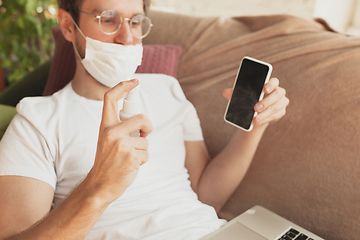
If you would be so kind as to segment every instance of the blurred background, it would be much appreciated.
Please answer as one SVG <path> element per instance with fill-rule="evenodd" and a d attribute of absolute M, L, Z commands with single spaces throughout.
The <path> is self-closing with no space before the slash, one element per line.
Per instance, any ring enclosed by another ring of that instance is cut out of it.
<path fill-rule="evenodd" d="M 54 44 L 51 31 L 52 27 L 57 25 L 56 15 L 57 13 L 57 5 L 56 0 L 0 0 L 0 91 L 10 84 L 19 80 L 25 75 L 39 65 L 50 60 L 54 51 Z M 353 35 L 360 35 L 360 0 L 220 0 L 152 0 L 152 9 L 157 10 L 197 16 L 230 16 L 253 15 L 286 14 L 295 15 L 304 18 L 311 19 L 315 17 L 322 17 L 337 31 Z"/>
<path fill-rule="evenodd" d="M 251 15 L 285 14 L 289 14 L 298 16 L 309 19 L 316 17 L 320 17 L 326 19 L 335 30 L 339 31 L 354 34 L 360 33 L 358 29 L 360 25 L 360 0 L 223 0 L 219 1 L 213 0 L 156 0 L 152 0 L 153 4 L 153 9 L 172 12 L 201 16 L 228 16 Z"/>
<path fill-rule="evenodd" d="M 188 0 L 152 0 L 154 6 L 153 7 L 160 10 L 202 16 L 221 16 L 253 15 L 272 14 L 287 13 L 301 16 L 307 18 L 311 18 L 313 14 L 315 4 L 315 0 L 228 0 L 214 1 L 198 0 L 194 1 Z"/>

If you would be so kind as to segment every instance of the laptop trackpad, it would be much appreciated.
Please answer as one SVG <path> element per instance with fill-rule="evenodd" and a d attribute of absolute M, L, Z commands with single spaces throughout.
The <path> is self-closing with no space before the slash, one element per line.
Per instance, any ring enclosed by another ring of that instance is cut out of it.
<path fill-rule="evenodd" d="M 209 240 L 225 240 L 223 239 L 230 240 L 268 240 L 268 239 L 262 236 L 238 222 L 234 221 L 233 223 L 227 226 L 224 227 L 227 229 L 223 229 L 218 233 L 209 238 Z"/>

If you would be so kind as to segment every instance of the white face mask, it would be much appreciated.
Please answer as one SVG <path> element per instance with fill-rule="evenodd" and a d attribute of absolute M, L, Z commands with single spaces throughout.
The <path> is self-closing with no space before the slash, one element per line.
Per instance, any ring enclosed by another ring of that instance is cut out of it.
<path fill-rule="evenodd" d="M 142 44 L 132 45 L 125 45 L 110 43 L 106 43 L 86 37 L 84 35 L 75 22 L 74 23 L 75 25 L 80 32 L 84 37 L 86 41 L 86 45 L 85 58 L 82 60 L 77 50 L 74 45 L 76 54 L 77 54 L 86 70 L 88 71 L 91 76 L 104 85 L 111 88 L 120 82 L 133 79 L 136 70 L 139 65 L 141 65 L 143 52 L 143 48 Z"/>

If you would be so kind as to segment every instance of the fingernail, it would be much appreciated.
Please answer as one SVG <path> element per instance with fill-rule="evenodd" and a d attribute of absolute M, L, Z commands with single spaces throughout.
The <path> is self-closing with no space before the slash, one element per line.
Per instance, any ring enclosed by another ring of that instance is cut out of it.
<path fill-rule="evenodd" d="M 268 94 L 271 90 L 272 89 L 268 86 L 265 87 L 267 92 Z"/>
<path fill-rule="evenodd" d="M 257 104 L 257 106 L 256 107 L 258 111 L 260 111 L 265 107 L 261 104 Z"/>
<path fill-rule="evenodd" d="M 138 81 L 138 79 L 132 79 L 131 82 L 133 83 L 137 83 Z"/>

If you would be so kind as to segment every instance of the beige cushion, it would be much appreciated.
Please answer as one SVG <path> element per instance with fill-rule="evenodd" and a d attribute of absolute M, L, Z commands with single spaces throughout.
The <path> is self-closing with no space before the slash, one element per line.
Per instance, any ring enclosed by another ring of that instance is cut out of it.
<path fill-rule="evenodd" d="M 182 46 L 183 52 L 178 71 L 178 78 L 189 100 L 193 102 L 198 111 L 202 124 L 206 143 L 212 156 L 216 155 L 226 144 L 235 128 L 223 122 L 223 116 L 227 102 L 222 95 L 223 88 L 232 86 L 241 58 L 246 55 L 271 63 L 274 68 L 273 75 L 280 79 L 281 86 L 286 89 L 290 102 L 286 116 L 276 123 L 270 125 L 265 133 L 246 177 L 220 213 L 221 217 L 231 219 L 257 203 L 281 215 L 327 239 L 357 239 L 359 235 L 360 191 L 358 187 L 360 183 L 360 106 L 359 102 L 360 90 L 360 39 L 332 32 L 323 24 L 285 15 L 229 18 L 199 18 L 151 11 L 150 16 L 154 24 L 153 30 L 145 40 L 146 44 L 172 44 Z"/>

